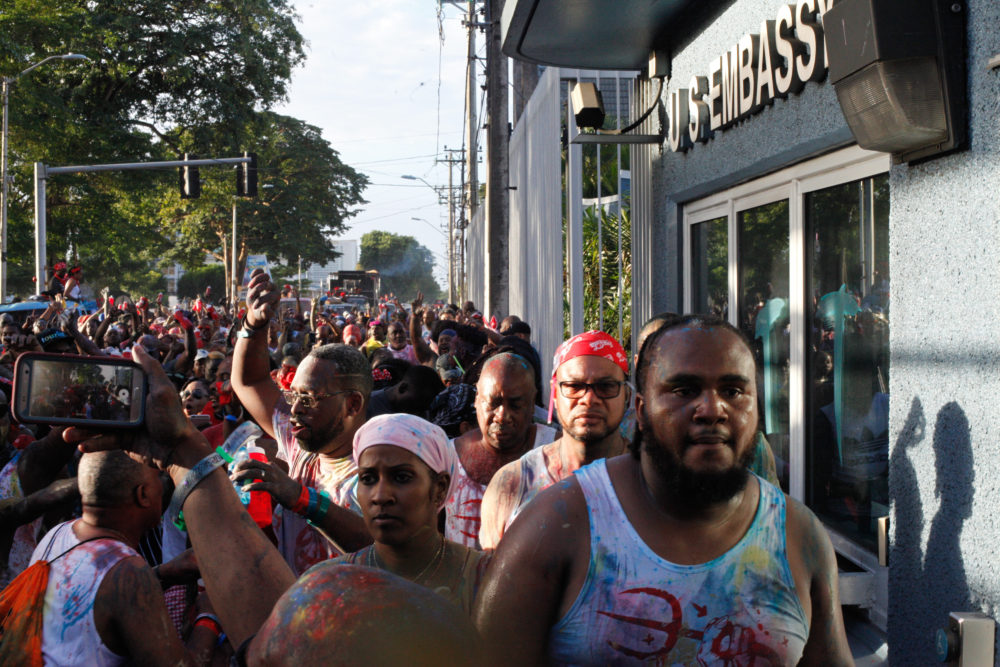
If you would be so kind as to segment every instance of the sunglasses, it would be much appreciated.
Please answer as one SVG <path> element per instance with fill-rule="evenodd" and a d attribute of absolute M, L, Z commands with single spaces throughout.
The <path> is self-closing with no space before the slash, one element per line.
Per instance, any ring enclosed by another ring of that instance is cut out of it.
<path fill-rule="evenodd" d="M 580 399 L 591 389 L 597 397 L 603 399 L 610 399 L 618 397 L 625 382 L 608 380 L 594 383 L 590 383 L 574 381 L 566 381 L 557 383 L 561 394 L 565 397 L 571 399 Z"/>
<path fill-rule="evenodd" d="M 206 398 L 209 395 L 201 389 L 197 389 L 193 390 L 185 390 L 181 392 L 180 397 L 184 400 L 188 399 L 193 397 L 194 399 L 199 400 Z"/>
<path fill-rule="evenodd" d="M 292 406 L 298 401 L 306 409 L 311 409 L 317 406 L 321 400 L 345 393 L 353 393 L 357 390 L 346 390 L 330 393 L 307 394 L 291 390 L 282 390 L 281 393 L 288 405 Z"/>

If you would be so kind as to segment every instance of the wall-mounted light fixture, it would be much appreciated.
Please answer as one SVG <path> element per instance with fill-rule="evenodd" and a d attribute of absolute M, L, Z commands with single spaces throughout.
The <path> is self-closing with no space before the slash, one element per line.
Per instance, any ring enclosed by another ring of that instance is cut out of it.
<path fill-rule="evenodd" d="M 822 17 L 829 60 L 829 75 L 846 120 L 861 148 L 892 153 L 895 162 L 908 162 L 965 147 L 967 132 L 966 33 L 965 0 L 840 0 Z"/>

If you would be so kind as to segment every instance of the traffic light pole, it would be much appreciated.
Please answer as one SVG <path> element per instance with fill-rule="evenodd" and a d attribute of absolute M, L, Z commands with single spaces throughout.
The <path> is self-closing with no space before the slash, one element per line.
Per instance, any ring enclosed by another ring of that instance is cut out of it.
<path fill-rule="evenodd" d="M 40 294 L 46 287 L 46 181 L 50 175 L 112 171 L 119 171 L 210 166 L 243 165 L 254 165 L 257 156 L 245 153 L 244 157 L 164 161 L 52 167 L 39 162 L 34 163 L 35 223 L 36 255 L 35 267 L 36 283 L 36 294 Z M 244 168 L 244 173 L 251 170 Z"/>

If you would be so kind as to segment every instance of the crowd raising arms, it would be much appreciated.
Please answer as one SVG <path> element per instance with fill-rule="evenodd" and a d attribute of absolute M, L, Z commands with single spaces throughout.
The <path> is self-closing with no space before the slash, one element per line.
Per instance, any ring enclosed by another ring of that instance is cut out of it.
<path fill-rule="evenodd" d="M 82 519 L 70 525 L 76 542 L 119 539 L 130 551 L 98 581 L 94 616 L 103 651 L 147 663 L 205 663 L 228 651 L 245 664 L 529 664 L 725 664 L 738 658 L 762 664 L 852 664 L 837 595 L 836 561 L 827 534 L 810 511 L 755 474 L 768 451 L 759 444 L 755 365 L 752 350 L 737 330 L 714 318 L 665 317 L 644 343 L 633 367 L 621 343 L 598 331 L 574 336 L 555 351 L 548 401 L 539 395 L 541 364 L 527 324 L 510 317 L 491 330 L 473 307 L 426 307 L 419 296 L 408 315 L 397 300 L 383 300 L 377 314 L 312 300 L 309 313 L 280 311 L 281 290 L 259 269 L 249 280 L 245 314 L 220 304 L 203 328 L 180 325 L 179 316 L 133 307 L 120 327 L 105 299 L 102 320 L 66 334 L 66 344 L 95 355 L 127 352 L 148 376 L 145 423 L 134 431 L 91 431 L 75 426 L 35 439 L 11 465 L 23 486 L 17 510 L 2 514 L 12 526 L 36 514 L 25 503 L 46 486 L 66 497 L 56 478 L 77 447 L 93 480 L 128 467 L 107 452 L 123 451 L 135 462 L 129 498 L 107 505 L 84 498 Z M 170 623 L 156 577 L 173 566 L 149 569 L 137 551 L 162 512 L 159 472 L 182 501 L 188 567 L 204 582 L 204 596 L 187 607 L 199 620 L 180 637 Z M 373 392 L 400 381 L 411 363 L 434 367 L 446 387 L 436 401 L 398 403 L 416 414 L 394 412 L 370 418 Z M 243 460 L 224 470 L 214 444 L 229 449 L 241 424 L 253 424 L 267 456 Z M 273 499 L 274 521 L 254 522 L 233 484 Z M 4 331 L 5 346 L 13 357 L 36 345 L 24 329 Z M 143 610 L 129 622 L 109 621 L 141 596 Z M 543 424 L 545 402 L 557 416 L 557 429 Z M 205 404 L 188 405 L 196 391 L 211 398 Z"/>

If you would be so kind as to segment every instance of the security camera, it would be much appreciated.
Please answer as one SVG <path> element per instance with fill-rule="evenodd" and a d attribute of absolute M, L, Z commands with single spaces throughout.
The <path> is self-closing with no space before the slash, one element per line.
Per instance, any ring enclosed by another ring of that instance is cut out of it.
<path fill-rule="evenodd" d="M 571 101 L 577 126 L 581 128 L 590 128 L 599 129 L 603 127 L 605 118 L 605 112 L 601 94 L 594 83 L 577 82 L 571 92 Z"/>

